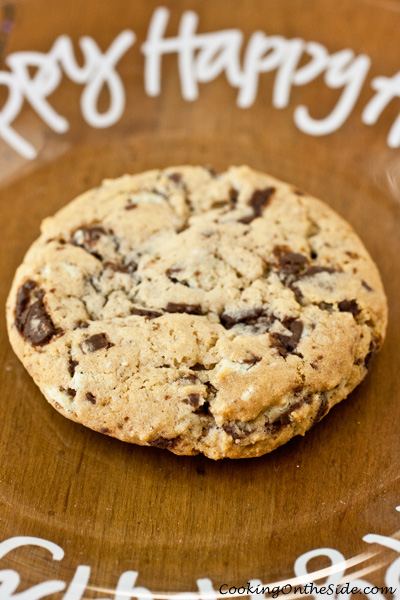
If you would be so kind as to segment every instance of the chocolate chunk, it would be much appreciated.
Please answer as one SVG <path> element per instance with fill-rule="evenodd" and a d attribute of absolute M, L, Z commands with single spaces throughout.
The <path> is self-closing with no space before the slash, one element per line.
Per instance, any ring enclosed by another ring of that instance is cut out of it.
<path fill-rule="evenodd" d="M 188 404 L 195 408 L 198 408 L 200 404 L 200 394 L 196 393 L 193 393 L 188 395 L 187 400 L 186 398 Z"/>
<path fill-rule="evenodd" d="M 162 313 L 154 310 L 142 309 L 134 307 L 130 311 L 132 315 L 142 316 L 147 318 L 152 319 L 159 317 L 163 314 Z"/>
<path fill-rule="evenodd" d="M 209 411 L 210 403 L 207 401 L 204 402 L 204 403 L 195 410 L 193 411 L 195 414 L 202 415 L 210 415 L 210 409 Z"/>
<path fill-rule="evenodd" d="M 242 430 L 238 424 L 224 424 L 222 427 L 225 432 L 229 435 L 235 440 L 240 439 L 242 439 L 248 435 L 249 435 L 249 432 Z"/>
<path fill-rule="evenodd" d="M 119 272 L 127 274 L 131 274 L 135 272 L 137 269 L 137 265 L 138 264 L 133 261 L 130 262 L 126 264 L 119 264 L 112 262 L 108 262 L 104 263 L 104 268 L 108 268 L 113 271 L 115 272 Z"/>
<path fill-rule="evenodd" d="M 322 272 L 333 273 L 337 272 L 336 269 L 320 266 L 311 266 L 300 276 L 303 277 L 310 277 L 314 275 Z"/>
<path fill-rule="evenodd" d="M 71 377 L 71 379 L 74 375 L 76 367 L 79 363 L 71 358 L 69 358 L 68 367 L 68 371 Z"/>
<path fill-rule="evenodd" d="M 107 235 L 107 231 L 101 226 L 93 225 L 94 226 L 81 227 L 74 232 L 71 243 L 74 245 L 83 249 L 102 262 L 103 258 L 99 253 L 95 252 L 92 248 L 100 238 L 103 235 Z M 83 237 L 83 241 L 78 241 L 76 237 L 80 232 Z"/>
<path fill-rule="evenodd" d="M 169 439 L 162 437 L 158 437 L 148 442 L 150 446 L 154 446 L 154 447 L 162 449 L 173 448 L 176 442 L 179 438 L 180 437 L 176 438 Z"/>
<path fill-rule="evenodd" d="M 253 194 L 248 203 L 253 209 L 254 213 L 254 218 L 262 216 L 264 210 L 270 201 L 271 197 L 276 191 L 274 187 L 269 187 L 262 190 L 256 190 Z"/>
<path fill-rule="evenodd" d="M 299 253 L 289 252 L 281 253 L 281 247 L 276 247 L 274 250 L 274 254 L 278 257 L 279 263 L 279 272 L 283 274 L 285 277 L 293 275 L 297 277 L 303 272 L 308 261 L 307 257 Z"/>
<path fill-rule="evenodd" d="M 278 333 L 270 334 L 272 347 L 276 348 L 281 356 L 285 358 L 288 353 L 292 353 L 296 348 L 301 336 L 303 329 L 303 325 L 302 321 L 294 319 L 287 319 L 283 321 L 283 325 L 291 332 L 291 336 L 284 335 Z"/>
<path fill-rule="evenodd" d="M 31 300 L 31 291 L 36 287 L 37 283 L 31 280 L 27 280 L 19 289 L 17 295 L 15 313 L 15 324 L 18 331 L 19 331 L 22 335 L 26 320 L 25 317 L 25 313 Z"/>
<path fill-rule="evenodd" d="M 271 422 L 267 422 L 265 425 L 265 429 L 270 433 L 276 433 L 278 430 L 291 423 L 291 417 L 292 413 L 300 408 L 305 404 L 311 404 L 311 396 L 305 396 L 294 402 L 286 409 L 280 414 L 278 418 Z"/>
<path fill-rule="evenodd" d="M 267 326 L 271 325 L 274 319 L 266 314 L 262 308 L 256 308 L 242 316 L 237 316 L 237 317 L 229 315 L 226 313 L 222 313 L 220 316 L 220 321 L 225 329 L 231 329 L 235 325 L 240 324 L 244 324 L 249 326 L 253 326 L 261 323 Z"/>
<path fill-rule="evenodd" d="M 127 211 L 135 209 L 138 206 L 137 203 L 131 203 L 125 206 L 125 210 L 127 210 Z"/>
<path fill-rule="evenodd" d="M 246 216 L 238 221 L 244 224 L 248 224 L 257 218 L 262 216 L 264 210 L 270 201 L 271 197 L 276 191 L 274 187 L 269 187 L 262 190 L 255 190 L 253 194 L 247 203 L 253 210 L 253 214 Z"/>
<path fill-rule="evenodd" d="M 361 310 L 358 306 L 356 300 L 344 300 L 338 303 L 338 307 L 341 312 L 349 312 L 353 314 L 353 316 L 354 316 L 358 315 L 361 311 Z"/>
<path fill-rule="evenodd" d="M 72 388 L 69 388 L 65 389 L 64 387 L 60 386 L 60 388 L 59 388 L 61 392 L 65 392 L 66 394 L 72 398 L 74 398 L 76 395 L 76 390 Z"/>
<path fill-rule="evenodd" d="M 88 352 L 93 352 L 97 351 L 101 349 L 106 349 L 110 348 L 115 345 L 110 341 L 105 333 L 99 333 L 93 335 L 81 342 L 79 346 L 84 354 Z"/>
<path fill-rule="evenodd" d="M 86 400 L 92 403 L 92 404 L 96 404 L 96 398 L 91 392 L 87 392 L 85 396 Z"/>
<path fill-rule="evenodd" d="M 204 383 L 206 384 L 205 385 L 208 389 L 211 394 L 215 395 L 218 391 L 218 389 L 212 384 L 208 381 Z"/>
<path fill-rule="evenodd" d="M 194 364 L 194 365 L 189 368 L 194 371 L 199 371 L 206 370 L 206 368 L 203 364 L 197 363 Z"/>
<path fill-rule="evenodd" d="M 369 286 L 369 284 L 363 280 L 361 281 L 362 285 L 367 291 L 372 292 L 373 290 L 373 288 Z"/>
<path fill-rule="evenodd" d="M 255 219 L 254 214 L 252 214 L 247 216 L 245 216 L 237 221 L 243 224 L 247 224 L 246 225 L 250 223 Z"/>
<path fill-rule="evenodd" d="M 27 280 L 18 291 L 15 312 L 15 325 L 20 334 L 29 342 L 35 346 L 41 346 L 49 343 L 54 336 L 63 334 L 63 331 L 55 326 L 51 318 L 47 312 L 44 302 L 44 292 L 37 289 L 35 281 Z"/>
<path fill-rule="evenodd" d="M 226 329 L 230 329 L 235 325 L 241 322 L 240 318 L 233 317 L 229 315 L 226 313 L 222 313 L 220 316 L 220 321 L 224 328 Z"/>
<path fill-rule="evenodd" d="M 198 304 L 173 303 L 169 302 L 165 310 L 170 313 L 184 313 L 198 315 L 202 314 L 201 306 Z"/>
<path fill-rule="evenodd" d="M 23 333 L 26 340 L 36 346 L 46 345 L 55 336 L 60 334 L 61 330 L 55 326 L 52 320 L 46 311 L 45 305 L 42 300 L 38 300 L 28 308 L 26 315 L 26 320 Z"/>

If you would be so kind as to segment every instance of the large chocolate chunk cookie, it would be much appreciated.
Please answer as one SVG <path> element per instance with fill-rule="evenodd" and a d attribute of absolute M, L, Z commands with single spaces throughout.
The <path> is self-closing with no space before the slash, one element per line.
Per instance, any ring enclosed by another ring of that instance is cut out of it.
<path fill-rule="evenodd" d="M 305 432 L 362 381 L 384 338 L 387 318 L 386 300 L 377 268 L 352 228 L 323 203 L 273 178 L 241 166 L 217 175 L 212 169 L 185 166 L 121 177 L 86 193 L 43 223 L 41 237 L 32 245 L 16 275 L 8 301 L 7 313 L 9 332 L 13 348 L 50 403 L 65 416 L 98 431 L 132 443 L 166 448 L 177 454 L 203 453 L 213 459 L 259 456 Z"/>

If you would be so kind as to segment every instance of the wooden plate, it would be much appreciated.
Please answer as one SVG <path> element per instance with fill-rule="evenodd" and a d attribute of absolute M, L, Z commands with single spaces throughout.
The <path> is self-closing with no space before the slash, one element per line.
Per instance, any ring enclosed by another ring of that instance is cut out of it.
<path fill-rule="evenodd" d="M 14 589 L 27 590 L 25 600 L 48 597 L 70 599 L 115 597 L 163 597 L 190 591 L 205 599 L 256 580 L 265 584 L 317 581 L 336 586 L 340 581 L 359 580 L 358 585 L 399 585 L 400 517 L 399 441 L 400 237 L 400 155 L 394 126 L 400 106 L 395 91 L 385 101 L 382 90 L 400 66 L 400 3 L 365 0 L 164 0 L 165 13 L 154 0 L 24 0 L 2 4 L 3 18 L 0 35 L 2 112 L 0 116 L 1 262 L 1 298 L 4 305 L 14 271 L 38 233 L 41 220 L 102 179 L 168 165 L 207 164 L 219 169 L 245 163 L 291 182 L 326 201 L 353 224 L 380 268 L 389 301 L 390 319 L 387 340 L 366 381 L 313 430 L 267 456 L 255 460 L 213 462 L 203 457 L 178 457 L 161 450 L 131 446 L 93 432 L 64 419 L 49 406 L 10 349 L 2 319 L 0 425 L 0 598 L 7 600 Z M 231 61 L 230 78 L 205 68 L 212 43 L 219 44 L 219 59 Z M 162 29 L 165 18 L 167 38 L 181 37 L 168 43 L 182 50 L 161 56 L 158 72 L 156 26 Z M 111 88 L 96 91 L 96 71 L 105 55 L 116 62 L 108 73 Z M 313 52 L 325 67 L 312 76 L 305 70 Z M 184 30 L 189 38 L 197 14 L 200 37 L 183 47 Z M 69 69 L 77 81 L 71 81 L 66 64 L 75 57 L 78 63 Z M 78 70 L 86 61 L 94 60 L 86 75 Z M 237 30 L 224 38 L 215 34 L 224 30 Z M 15 53 L 34 51 L 44 54 L 27 56 Z M 229 50 L 221 40 L 230 38 Z M 241 44 L 239 56 L 233 44 Z"/>

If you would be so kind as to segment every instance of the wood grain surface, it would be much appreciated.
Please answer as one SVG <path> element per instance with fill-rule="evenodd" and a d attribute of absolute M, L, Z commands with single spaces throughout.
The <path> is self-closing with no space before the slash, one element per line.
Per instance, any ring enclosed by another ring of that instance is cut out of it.
<path fill-rule="evenodd" d="M 120 122 L 107 129 L 92 129 L 83 120 L 79 103 L 82 86 L 63 80 L 50 103 L 71 122 L 69 131 L 62 135 L 52 132 L 26 104 L 15 127 L 28 135 L 39 150 L 38 158 L 28 162 L 0 141 L 1 252 L 0 305 L 4 306 L 14 272 L 39 231 L 40 222 L 87 188 L 96 186 L 103 178 L 176 164 L 207 164 L 219 169 L 245 163 L 291 182 L 326 201 L 355 227 L 379 267 L 389 300 L 390 318 L 387 340 L 366 381 L 310 433 L 259 459 L 214 462 L 202 457 L 177 457 L 165 451 L 127 445 L 67 421 L 49 406 L 10 348 L 2 316 L 0 356 L 0 541 L 16 536 L 34 536 L 53 541 L 63 548 L 66 556 L 59 562 L 52 560 L 48 552 L 32 546 L 16 550 L 0 560 L 0 568 L 17 570 L 21 577 L 21 590 L 50 578 L 70 582 L 78 565 L 89 565 L 92 569 L 85 597 L 109 597 L 121 573 L 132 569 L 139 572 L 137 583 L 159 594 L 197 590 L 196 579 L 210 577 L 216 590 L 223 584 L 240 585 L 257 578 L 266 583 L 292 578 L 296 558 L 314 548 L 335 548 L 354 563 L 349 570 L 381 586 L 387 566 L 397 554 L 365 543 L 362 538 L 370 532 L 400 538 L 399 450 L 400 228 L 400 150 L 387 148 L 386 136 L 400 109 L 399 99 L 392 102 L 374 127 L 361 123 L 361 111 L 372 95 L 371 87 L 366 85 L 349 119 L 335 134 L 315 138 L 299 131 L 292 120 L 295 107 L 304 103 L 316 118 L 328 114 L 341 94 L 324 86 L 322 79 L 292 90 L 288 107 L 278 111 L 270 102 L 275 73 L 263 74 L 254 105 L 244 110 L 235 105 L 237 93 L 222 76 L 200 87 L 199 98 L 192 102 L 182 100 L 176 56 L 163 57 L 161 95 L 152 98 L 145 94 L 143 83 L 144 58 L 140 51 L 153 12 L 160 2 L 117 0 L 29 0 L 14 3 L 14 27 L 6 40 L 5 55 L 20 50 L 48 51 L 58 35 L 68 33 L 77 49 L 80 36 L 93 36 L 104 51 L 124 28 L 133 29 L 138 39 L 117 65 L 126 89 L 126 107 Z M 167 32 L 175 34 L 184 9 L 199 13 L 199 32 L 239 27 L 246 42 L 254 31 L 320 42 L 332 53 L 347 47 L 371 57 L 372 65 L 366 82 L 379 75 L 391 76 L 400 68 L 400 5 L 396 2 L 340 0 L 163 0 L 172 13 Z M 309 565 L 314 571 L 329 565 L 329 561 L 316 559 Z"/>

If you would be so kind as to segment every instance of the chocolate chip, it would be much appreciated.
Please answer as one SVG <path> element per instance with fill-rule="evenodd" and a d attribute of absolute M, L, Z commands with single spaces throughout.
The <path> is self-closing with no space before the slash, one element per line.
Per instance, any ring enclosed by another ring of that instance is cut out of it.
<path fill-rule="evenodd" d="M 349 312 L 353 314 L 353 316 L 354 316 L 358 315 L 361 311 L 361 310 L 358 306 L 356 300 L 344 300 L 338 303 L 338 307 L 341 312 Z"/>
<path fill-rule="evenodd" d="M 132 210 L 136 208 L 137 208 L 137 203 L 131 203 L 125 206 L 125 210 L 130 211 L 128 210 Z"/>
<path fill-rule="evenodd" d="M 162 313 L 157 311 L 145 309 L 142 309 L 134 307 L 130 311 L 132 315 L 134 315 L 146 317 L 150 319 L 156 318 L 162 316 Z"/>
<path fill-rule="evenodd" d="M 149 445 L 162 449 L 173 448 L 176 442 L 179 438 L 175 438 L 169 439 L 163 437 L 159 437 L 149 441 Z"/>
<path fill-rule="evenodd" d="M 99 333 L 93 335 L 81 342 L 79 346 L 84 354 L 88 352 L 93 352 L 97 351 L 101 349 L 106 349 L 110 348 L 115 345 L 110 341 L 105 333 Z"/>
<path fill-rule="evenodd" d="M 270 334 L 271 340 L 271 346 L 277 349 L 280 355 L 285 358 L 288 353 L 292 353 L 296 348 L 301 336 L 303 329 L 303 325 L 302 321 L 294 319 L 287 319 L 283 321 L 283 325 L 291 332 L 291 336 L 289 336 L 277 333 Z"/>
<path fill-rule="evenodd" d="M 104 434 L 110 434 L 111 432 L 112 431 L 108 428 L 102 427 L 103 428 L 99 428 L 101 429 L 98 431 Z"/>
<path fill-rule="evenodd" d="M 87 392 L 85 396 L 86 400 L 92 403 L 92 404 L 96 404 L 96 398 L 91 392 Z"/>
<path fill-rule="evenodd" d="M 76 367 L 79 363 L 71 358 L 69 358 L 68 367 L 68 371 L 71 377 L 71 379 L 74 375 Z"/>
<path fill-rule="evenodd" d="M 201 306 L 199 304 L 195 304 L 173 303 L 169 302 L 165 310 L 169 313 L 184 313 L 198 315 L 202 314 Z"/>
<path fill-rule="evenodd" d="M 78 321 L 75 327 L 75 329 L 84 329 L 89 327 L 89 324 L 85 321 L 79 320 L 81 321 Z"/>
<path fill-rule="evenodd" d="M 64 333 L 61 329 L 56 327 L 51 318 L 47 312 L 44 302 L 44 292 L 37 289 L 36 283 L 31 280 L 27 280 L 18 291 L 15 312 L 15 325 L 20 334 L 29 342 L 35 346 L 40 346 L 45 345 L 50 342 L 53 337 Z"/>
<path fill-rule="evenodd" d="M 126 264 L 120 264 L 112 262 L 108 262 L 104 263 L 104 268 L 109 268 L 109 269 L 114 271 L 115 272 L 120 272 L 126 274 L 130 274 L 134 273 L 137 269 L 137 265 L 138 264 L 133 261 L 130 262 Z"/>
<path fill-rule="evenodd" d="M 369 284 L 363 280 L 361 281 L 362 285 L 367 291 L 372 292 L 373 290 L 373 288 L 369 286 Z"/>
<path fill-rule="evenodd" d="M 190 404 L 192 407 L 197 408 L 199 407 L 200 403 L 200 394 L 197 393 L 193 393 L 188 395 L 187 399 L 185 399 L 186 403 Z"/>

